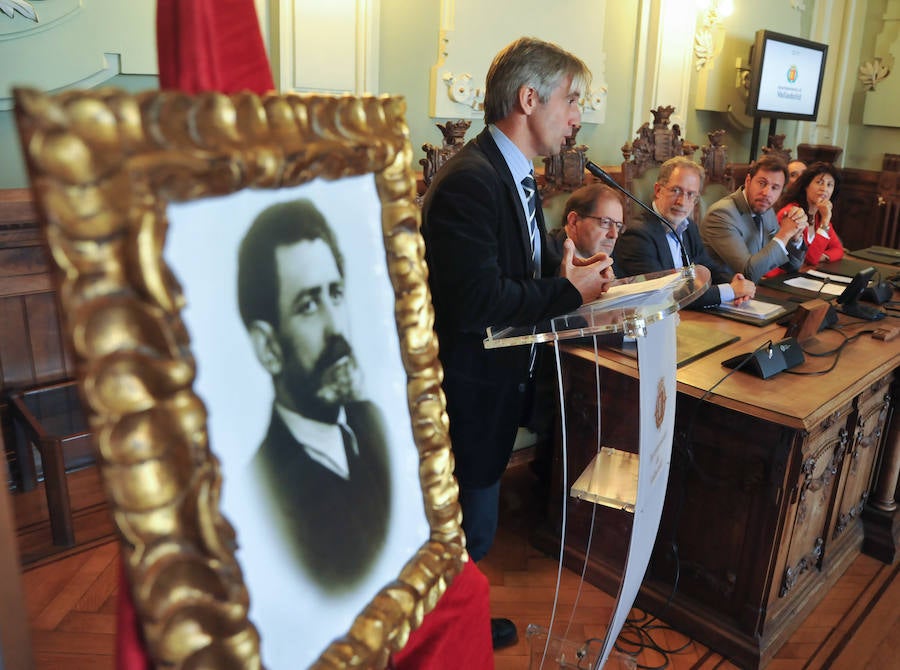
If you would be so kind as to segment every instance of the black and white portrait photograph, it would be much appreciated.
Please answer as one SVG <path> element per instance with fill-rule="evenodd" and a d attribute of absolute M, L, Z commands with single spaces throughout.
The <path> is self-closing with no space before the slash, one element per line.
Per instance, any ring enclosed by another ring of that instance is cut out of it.
<path fill-rule="evenodd" d="M 406 380 L 394 317 L 394 296 L 387 269 L 381 230 L 381 207 L 371 174 L 332 182 L 318 180 L 302 186 L 271 191 L 245 191 L 170 207 L 165 259 L 183 287 L 186 305 L 182 312 L 198 367 L 195 388 L 207 407 L 210 448 L 222 462 L 222 512 L 236 528 L 239 558 L 250 595 L 250 617 L 262 636 L 262 661 L 270 669 L 305 667 L 336 637 L 342 635 L 378 590 L 394 579 L 428 536 L 406 394 Z"/>

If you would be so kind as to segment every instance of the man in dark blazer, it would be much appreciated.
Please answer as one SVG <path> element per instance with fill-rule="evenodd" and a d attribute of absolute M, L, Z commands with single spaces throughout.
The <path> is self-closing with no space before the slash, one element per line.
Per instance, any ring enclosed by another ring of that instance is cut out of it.
<path fill-rule="evenodd" d="M 626 276 L 637 275 L 683 267 L 686 262 L 706 266 L 710 271 L 713 284 L 690 305 L 695 308 L 717 305 L 723 302 L 743 302 L 755 296 L 755 285 L 740 273 L 732 273 L 715 262 L 705 250 L 698 231 L 690 216 L 703 188 L 705 173 L 703 167 L 683 155 L 664 161 L 660 167 L 657 180 L 654 185 L 653 209 L 668 222 L 669 227 L 648 212 L 642 211 L 629 225 L 617 243 L 614 253 L 617 265 Z"/>
<path fill-rule="evenodd" d="M 712 259 L 753 282 L 759 282 L 762 276 L 777 266 L 790 273 L 800 270 L 806 252 L 803 236 L 808 223 L 805 212 L 799 207 L 794 208 L 779 223 L 772 208 L 781 195 L 788 177 L 787 166 L 783 160 L 773 155 L 765 155 L 752 165 L 742 187 L 712 205 L 700 225 L 701 238 Z"/>
<path fill-rule="evenodd" d="M 580 187 L 571 193 L 564 206 L 560 227 L 549 234 L 561 256 L 564 239 L 571 239 L 575 246 L 576 257 L 588 258 L 600 252 L 614 257 L 613 251 L 617 241 L 625 226 L 623 219 L 624 208 L 621 194 L 608 185 L 600 182 L 594 182 Z M 624 276 L 613 263 L 613 272 L 617 277 Z"/>
<path fill-rule="evenodd" d="M 549 243 L 531 172 L 534 157 L 557 153 L 580 119 L 579 98 L 591 75 L 582 61 L 553 44 L 523 37 L 504 48 L 494 59 L 486 76 L 485 119 L 487 127 L 441 168 L 429 188 L 423 206 L 423 231 L 444 379 L 444 388 L 468 551 L 474 560 L 481 560 L 492 544 L 497 524 L 500 478 L 508 462 L 518 427 L 525 422 L 529 407 L 537 347 L 517 346 L 486 350 L 483 345 L 486 327 L 528 326 L 569 312 L 601 295 L 611 277 L 607 255 L 584 261 L 574 260 L 574 245 L 567 241 L 562 260 Z M 516 641 L 515 627 L 507 620 L 493 620 L 495 647 Z"/>
<path fill-rule="evenodd" d="M 381 413 L 375 405 L 363 399 L 361 375 L 348 338 L 348 318 L 345 296 L 343 259 L 332 232 L 322 215 L 308 199 L 276 204 L 260 213 L 239 246 L 238 297 L 240 312 L 258 360 L 271 375 L 275 394 L 268 433 L 251 462 L 252 473 L 270 496 L 270 508 L 299 565 L 323 590 L 334 593 L 350 590 L 366 576 L 382 550 L 387 535 L 391 496 L 387 445 Z"/>

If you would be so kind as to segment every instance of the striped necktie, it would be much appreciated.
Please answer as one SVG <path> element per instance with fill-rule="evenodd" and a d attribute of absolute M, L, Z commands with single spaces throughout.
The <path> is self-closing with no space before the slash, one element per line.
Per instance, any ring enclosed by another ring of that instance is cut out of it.
<path fill-rule="evenodd" d="M 527 175 L 522 179 L 521 183 L 523 187 L 527 205 L 527 217 L 532 256 L 533 278 L 540 278 L 541 256 L 541 243 L 539 230 L 536 218 L 537 200 L 537 189 L 535 180 L 532 172 Z"/>
<path fill-rule="evenodd" d="M 532 253 L 532 276 L 537 279 L 541 277 L 540 266 L 541 251 L 539 230 L 536 218 L 537 200 L 537 190 L 532 171 L 521 180 L 526 200 L 527 208 L 527 220 Z M 536 371 L 536 358 L 537 350 L 536 343 L 532 342 L 529 354 L 529 378 L 533 378 Z"/>

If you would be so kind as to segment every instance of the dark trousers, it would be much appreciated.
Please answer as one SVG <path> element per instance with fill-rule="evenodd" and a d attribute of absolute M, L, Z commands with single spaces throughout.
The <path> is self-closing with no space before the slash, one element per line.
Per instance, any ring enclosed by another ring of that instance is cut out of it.
<path fill-rule="evenodd" d="M 492 484 L 482 487 L 467 487 L 460 483 L 459 499 L 462 510 L 462 526 L 465 533 L 467 550 L 472 559 L 477 562 L 485 556 L 493 543 L 498 524 L 500 479 Z M 517 425 L 528 425 L 534 399 L 534 379 L 519 385 L 518 392 L 522 394 L 522 413 Z M 516 425 L 511 427 L 510 439 L 514 441 Z M 453 418 L 451 412 L 451 432 Z M 513 445 L 509 443 L 510 450 Z"/>
<path fill-rule="evenodd" d="M 482 488 L 460 488 L 459 498 L 462 511 L 462 526 L 465 533 L 467 550 L 472 559 L 477 562 L 485 556 L 492 545 L 498 524 L 499 496 L 500 484 L 498 480 L 492 485 Z"/>

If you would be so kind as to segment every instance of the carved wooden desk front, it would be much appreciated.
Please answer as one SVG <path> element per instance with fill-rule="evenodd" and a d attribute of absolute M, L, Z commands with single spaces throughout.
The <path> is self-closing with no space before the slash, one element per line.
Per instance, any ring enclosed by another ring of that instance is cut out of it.
<path fill-rule="evenodd" d="M 817 376 L 798 376 L 782 373 L 766 381 L 739 371 L 723 382 L 702 403 L 699 398 L 727 373 L 721 361 L 783 337 L 783 326 L 756 328 L 710 315 L 683 310 L 681 317 L 741 336 L 741 340 L 679 369 L 675 441 L 666 505 L 653 557 L 636 605 L 663 615 L 667 622 L 746 667 L 763 667 L 862 550 L 889 562 L 897 548 L 896 510 L 867 507 L 871 494 L 889 509 L 896 487 L 900 440 L 887 424 L 896 398 L 895 368 L 900 364 L 900 338 L 885 343 L 865 335 L 845 346 L 834 371 Z M 594 351 L 567 345 L 563 358 L 564 392 L 568 410 L 569 472 L 577 477 L 596 451 L 597 422 Z M 601 350 L 602 445 L 636 451 L 638 381 L 634 360 L 613 350 Z M 615 594 L 627 547 L 630 513 L 598 506 L 587 579 Z M 591 518 L 591 504 L 570 499 L 565 561 L 580 572 Z M 560 520 L 561 451 L 557 449 L 554 466 L 555 493 L 550 494 L 548 519 Z M 549 552 L 558 552 L 559 529 L 551 525 L 538 534 L 537 544 Z M 798 370 L 822 370 L 832 358 L 809 358 Z M 817 346 L 824 350 L 838 345 L 840 336 L 822 332 Z M 868 513 L 878 512 L 873 526 Z"/>

